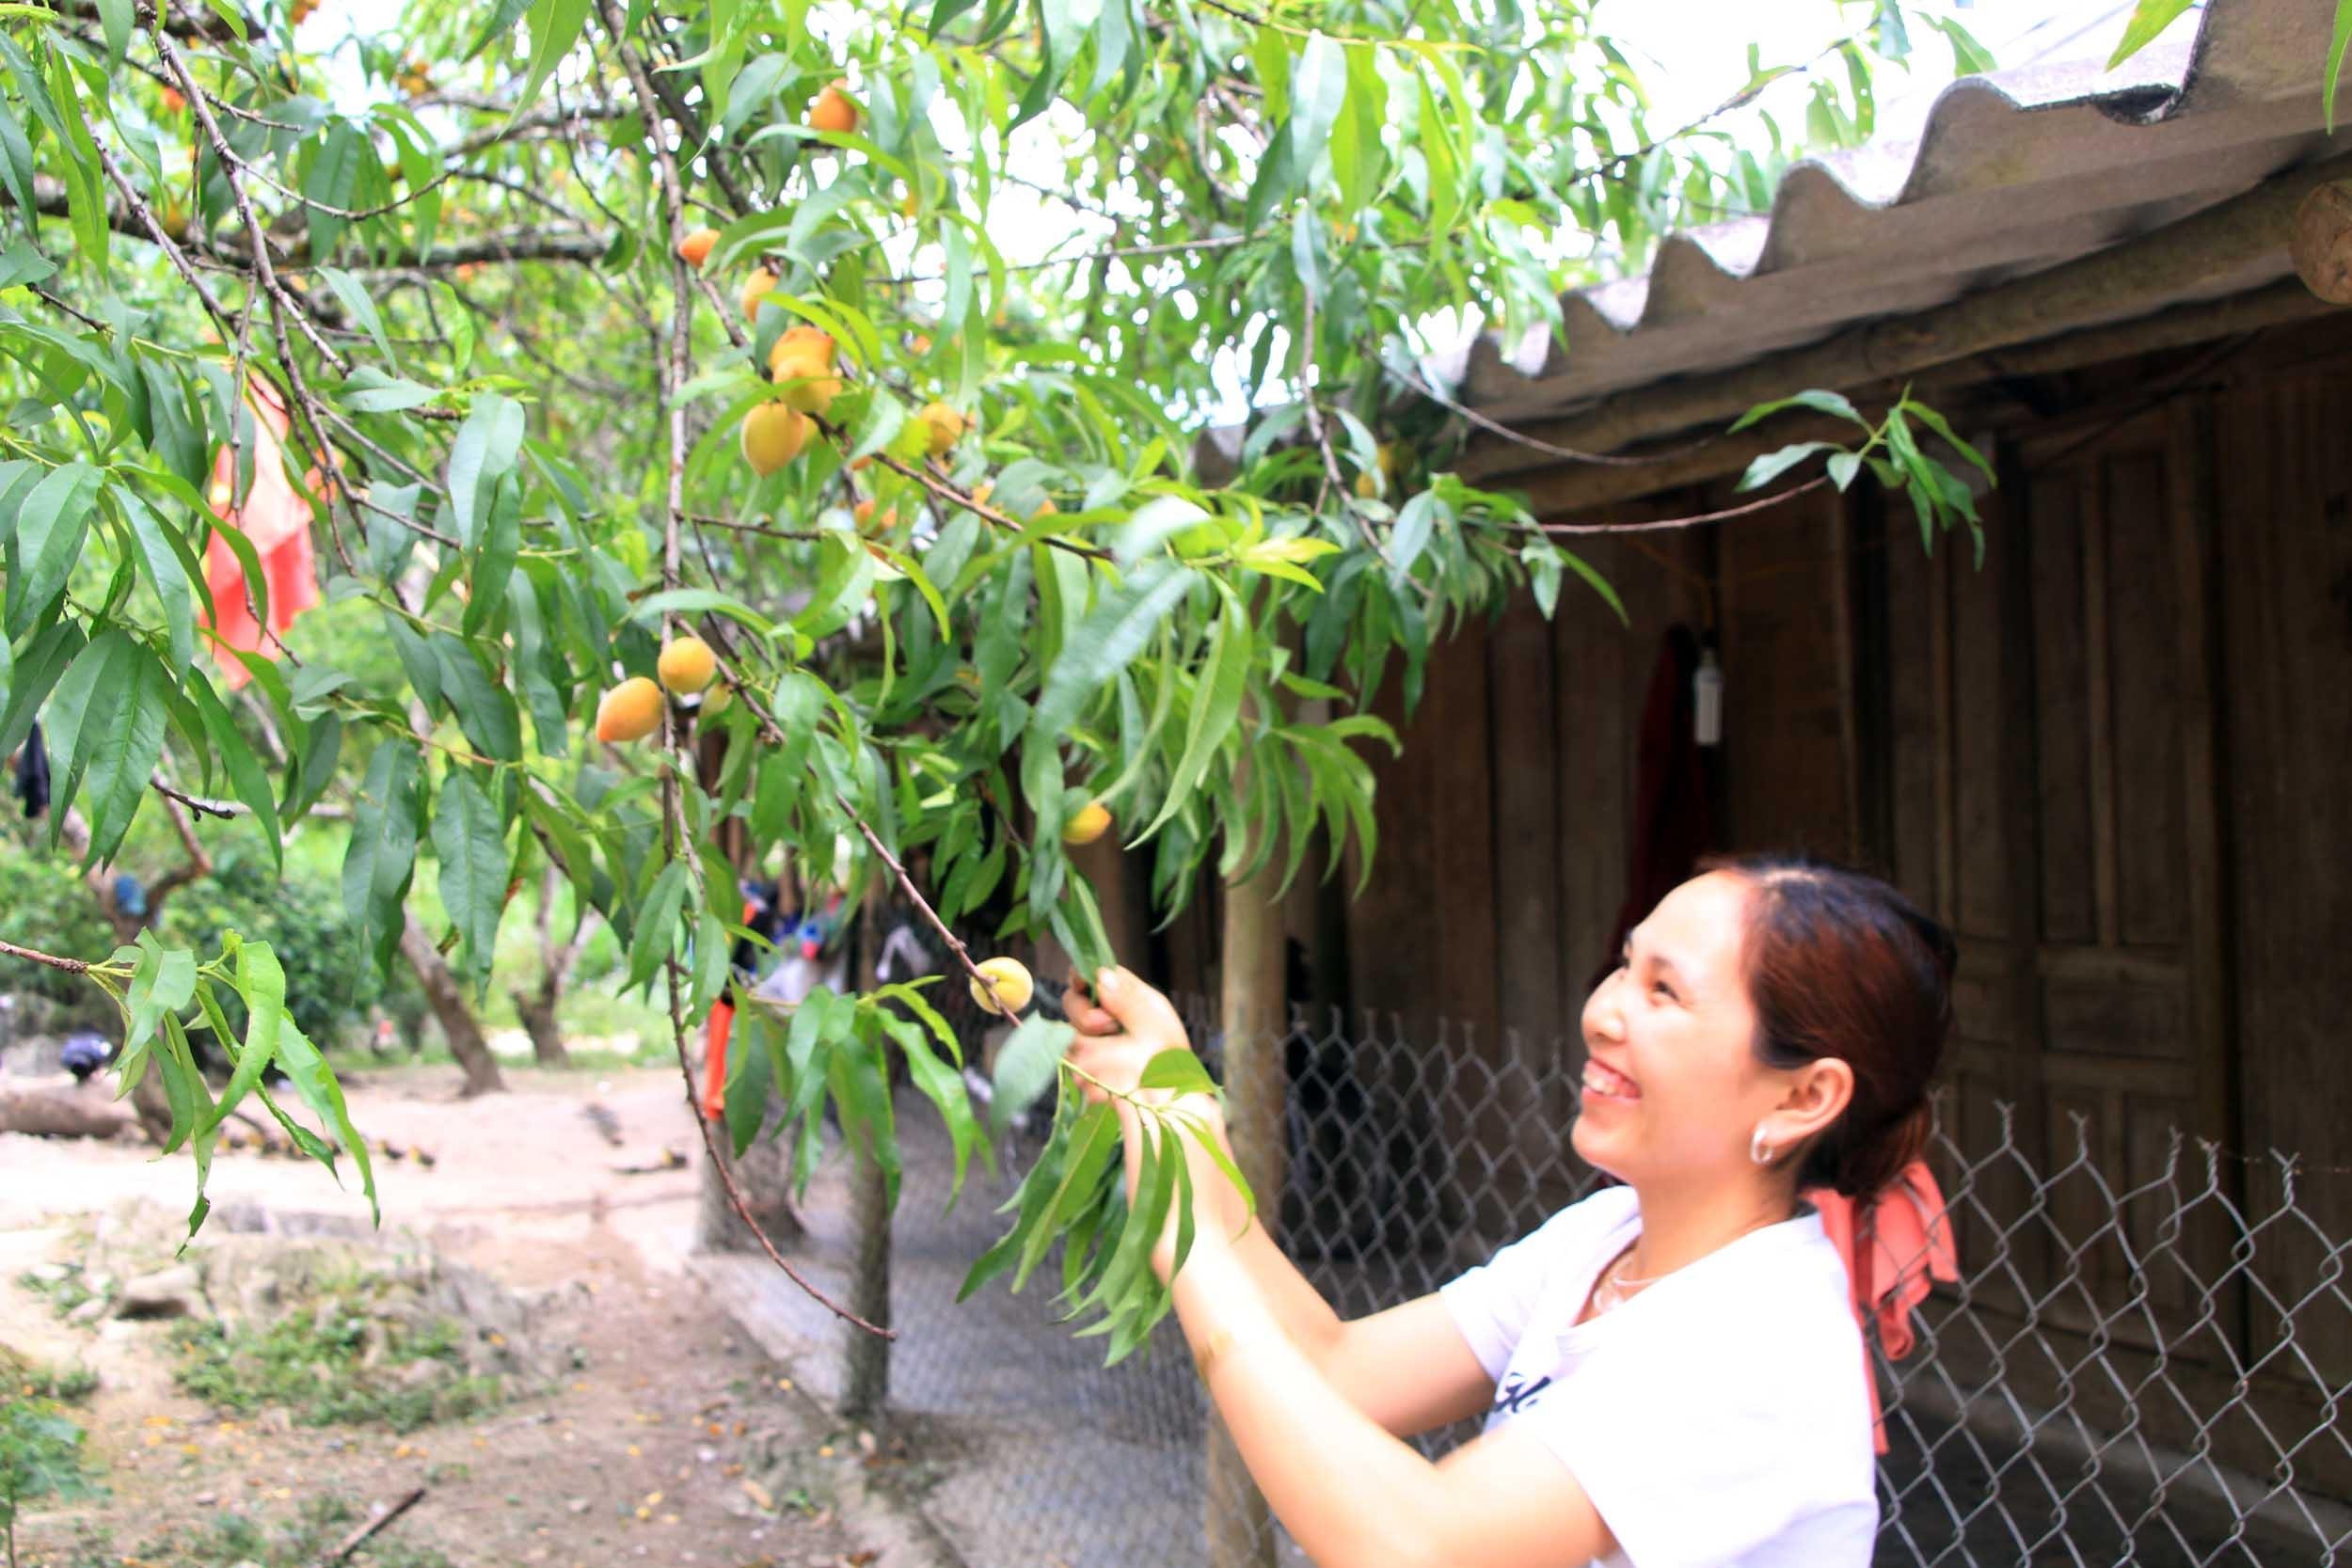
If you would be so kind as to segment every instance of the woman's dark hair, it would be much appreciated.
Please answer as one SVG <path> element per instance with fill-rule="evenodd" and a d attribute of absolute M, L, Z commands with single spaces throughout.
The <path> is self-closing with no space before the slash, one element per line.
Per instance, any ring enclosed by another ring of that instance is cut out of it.
<path fill-rule="evenodd" d="M 1805 1149 L 1798 1187 L 1827 1187 L 1851 1198 L 1874 1197 L 1926 1150 L 1933 1124 L 1928 1095 L 1951 1023 L 1950 988 L 1958 953 L 1951 934 L 1880 879 L 1796 853 L 1712 858 L 1701 869 L 1741 877 L 1754 895 L 1744 947 L 1744 974 L 1757 1018 L 1756 1053 L 1767 1066 L 1787 1070 L 1827 1056 L 1844 1060 L 1853 1072 L 1852 1097 L 1843 1116 Z"/>

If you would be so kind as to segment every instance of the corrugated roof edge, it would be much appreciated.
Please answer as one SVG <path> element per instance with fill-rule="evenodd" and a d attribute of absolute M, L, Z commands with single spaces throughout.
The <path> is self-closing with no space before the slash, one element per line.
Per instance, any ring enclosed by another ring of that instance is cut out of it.
<path fill-rule="evenodd" d="M 2111 74 L 2079 63 L 1963 78 L 1946 87 L 1931 103 L 1916 137 L 1888 139 L 1794 165 L 1778 188 L 1771 214 L 1677 234 L 1662 244 L 1648 274 L 1571 293 L 1563 299 L 1571 347 L 1581 336 L 1603 330 L 1620 343 L 1648 328 L 1737 304 L 1739 285 L 1779 271 L 1806 250 L 1804 234 L 1947 195 L 1979 195 L 2001 186 L 1996 171 L 2014 171 L 2027 144 L 2048 134 L 2045 114 L 2087 111 L 2102 121 L 2137 129 L 2163 125 L 2213 103 L 2218 107 L 2304 93 L 2315 130 L 2326 18 L 2301 0 L 2211 0 L 2187 42 L 2159 42 Z M 1558 377 L 1568 367 L 1541 327 L 1507 343 L 1486 333 L 1432 357 L 1428 368 L 1445 382 L 1460 383 L 1473 404 L 1532 390 L 1531 382 Z M 1564 385 L 1560 406 L 1571 404 L 1577 393 Z"/>

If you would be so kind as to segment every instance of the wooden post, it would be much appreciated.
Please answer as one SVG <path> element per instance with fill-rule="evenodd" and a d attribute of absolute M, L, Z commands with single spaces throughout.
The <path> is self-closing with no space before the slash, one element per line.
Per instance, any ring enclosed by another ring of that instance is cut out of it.
<path fill-rule="evenodd" d="M 1235 1159 L 1257 1201 L 1259 1221 L 1277 1241 L 1285 1167 L 1284 1124 L 1288 1085 L 1283 1036 L 1285 974 L 1282 910 L 1273 897 L 1279 881 L 1281 855 L 1276 854 L 1257 876 L 1224 890 L 1220 1022 L 1223 1032 L 1228 1123 Z M 1212 1411 L 1206 1439 L 1205 1513 L 1210 1568 L 1272 1568 L 1276 1560 L 1274 1525 L 1269 1511 L 1219 1418 Z"/>

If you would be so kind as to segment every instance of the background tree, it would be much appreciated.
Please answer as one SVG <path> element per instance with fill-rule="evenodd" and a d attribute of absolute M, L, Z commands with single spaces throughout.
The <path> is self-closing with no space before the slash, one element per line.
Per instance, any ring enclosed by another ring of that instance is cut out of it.
<path fill-rule="evenodd" d="M 511 992 L 518 1017 L 532 1043 L 535 1059 L 543 1067 L 563 1068 L 569 1062 L 558 1022 L 558 1004 L 595 929 L 594 911 L 575 911 L 568 933 L 559 939 L 557 911 L 564 884 L 556 868 L 551 863 L 543 869 L 535 918 L 537 973 L 535 985 L 528 990 L 517 988 Z"/>

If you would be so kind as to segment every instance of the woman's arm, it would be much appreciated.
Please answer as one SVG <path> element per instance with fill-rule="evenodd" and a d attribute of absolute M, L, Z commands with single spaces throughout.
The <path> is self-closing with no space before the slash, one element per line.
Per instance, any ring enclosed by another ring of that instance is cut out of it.
<path fill-rule="evenodd" d="M 1187 1139 L 1184 1148 L 1201 1228 L 1219 1222 L 1232 1241 L 1232 1254 L 1287 1338 L 1350 1403 L 1395 1436 L 1409 1436 L 1480 1414 L 1492 1399 L 1493 1386 L 1447 1310 L 1434 1294 L 1360 1320 L 1343 1321 L 1280 1250 L 1256 1215 L 1245 1216 L 1239 1195 L 1218 1166 Z M 1115 1013 L 1073 988 L 1065 998 L 1065 1013 L 1083 1037 L 1070 1057 L 1089 1078 L 1129 1093 L 1152 1054 L 1187 1045 L 1180 1021 L 1159 993 L 1121 970 L 1098 977 L 1098 990 Z M 1221 1111 L 1213 1100 L 1197 1096 L 1184 1107 L 1232 1158 Z M 1123 1102 L 1118 1107 L 1127 1142 L 1130 1191 L 1139 1165 L 1135 1118 Z"/>
<path fill-rule="evenodd" d="M 1281 1250 L 1254 1214 L 1231 1250 L 1290 1340 L 1344 1398 L 1384 1430 L 1406 1438 L 1480 1414 L 1486 1409 L 1495 1390 L 1448 1310 L 1434 1293 L 1359 1320 L 1342 1320 Z M 1221 1170 L 1190 1148 L 1186 1151 L 1196 1192 L 1217 1189 L 1238 1199 Z M 1213 1101 L 1200 1107 L 1218 1141 L 1232 1157 L 1222 1118 Z"/>
<path fill-rule="evenodd" d="M 1223 1420 L 1273 1512 L 1320 1568 L 1454 1568 L 1472 1561 L 1484 1568 L 1581 1568 L 1613 1550 L 1616 1544 L 1581 1486 L 1552 1452 L 1510 1429 L 1472 1443 L 1434 1465 L 1346 1399 L 1289 1338 L 1265 1298 L 1223 1236 L 1200 1233 L 1175 1285 L 1176 1309 Z"/>

